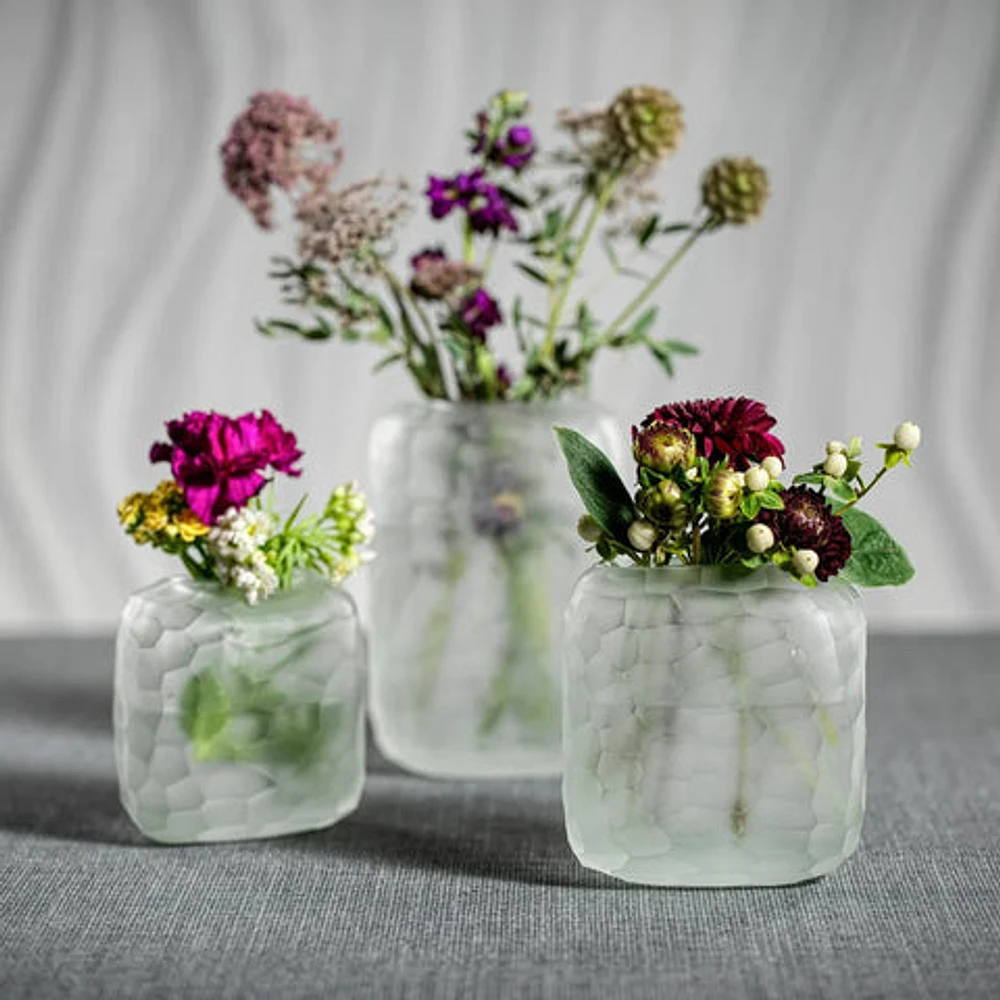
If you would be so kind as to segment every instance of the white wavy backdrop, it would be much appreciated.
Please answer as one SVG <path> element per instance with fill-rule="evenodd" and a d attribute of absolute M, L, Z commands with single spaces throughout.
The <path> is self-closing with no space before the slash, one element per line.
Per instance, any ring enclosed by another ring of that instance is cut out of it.
<path fill-rule="evenodd" d="M 665 399 L 743 391 L 766 400 L 781 420 L 792 459 L 807 465 L 821 441 L 857 432 L 877 441 L 902 417 L 921 421 L 926 435 L 914 469 L 895 476 L 872 504 L 910 550 L 919 574 L 906 590 L 870 594 L 871 621 L 882 628 L 967 628 L 1000 626 L 1000 489 L 995 406 L 1000 389 L 1000 3 L 734 0 L 695 3 L 630 0 L 508 0 L 504 4 L 436 0 L 297 2 L 17 0 L 0 4 L 0 606 L 0 630 L 110 628 L 127 594 L 169 567 L 165 557 L 132 547 L 120 534 L 113 513 L 117 498 L 156 479 L 144 456 L 163 419 L 195 406 L 234 411 L 269 406 L 298 433 L 308 453 L 314 490 L 364 473 L 364 437 L 372 418 L 411 390 L 400 374 L 368 377 L 373 356 L 365 349 L 266 341 L 251 330 L 250 317 L 275 311 L 275 290 L 264 277 L 267 257 L 283 244 L 260 234 L 222 189 L 216 149 L 229 121 L 255 89 L 279 87 L 308 97 L 343 124 L 349 179 L 384 170 L 414 178 L 460 163 L 467 115 L 482 98 L 505 84 L 530 90 L 541 122 L 558 106 L 600 101 L 627 83 L 647 81 L 670 87 L 686 105 L 689 135 L 670 169 L 670 204 L 681 214 L 691 207 L 699 170 L 716 154 L 751 151 L 771 169 L 774 195 L 763 223 L 706 240 L 660 295 L 662 328 L 703 348 L 671 384 L 639 357 L 608 360 L 600 369 L 594 394 L 626 423 Z M 419 220 L 408 234 L 414 245 L 431 234 Z"/>

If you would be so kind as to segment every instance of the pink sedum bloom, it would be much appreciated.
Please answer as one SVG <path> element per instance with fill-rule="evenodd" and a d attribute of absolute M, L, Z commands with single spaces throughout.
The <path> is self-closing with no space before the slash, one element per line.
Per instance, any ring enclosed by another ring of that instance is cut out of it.
<path fill-rule="evenodd" d="M 158 442 L 151 447 L 150 458 L 152 462 L 169 461 L 175 480 L 183 491 L 188 505 L 202 523 L 212 525 L 230 508 L 242 509 L 269 481 L 262 473 L 269 468 L 295 477 L 302 471 L 293 467 L 303 453 L 297 448 L 294 434 L 285 430 L 269 411 L 264 410 L 259 417 L 250 412 L 234 419 L 214 412 L 194 411 L 166 424 L 170 443 Z"/>

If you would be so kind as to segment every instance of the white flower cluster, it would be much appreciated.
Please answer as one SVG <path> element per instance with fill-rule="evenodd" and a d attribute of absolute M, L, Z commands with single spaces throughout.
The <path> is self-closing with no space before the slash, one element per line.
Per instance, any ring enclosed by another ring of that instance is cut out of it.
<path fill-rule="evenodd" d="M 279 584 L 278 576 L 268 562 L 261 546 L 274 534 L 275 521 L 271 514 L 259 510 L 230 508 L 207 534 L 206 539 L 210 551 L 216 563 L 217 572 L 222 583 L 236 587 L 242 591 L 247 603 L 253 605 L 275 592 Z"/>

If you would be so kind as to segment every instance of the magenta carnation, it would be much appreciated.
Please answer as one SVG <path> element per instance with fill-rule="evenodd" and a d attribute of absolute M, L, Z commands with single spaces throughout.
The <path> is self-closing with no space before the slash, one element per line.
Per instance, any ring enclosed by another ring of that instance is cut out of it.
<path fill-rule="evenodd" d="M 183 491 L 189 507 L 203 523 L 211 525 L 231 507 L 241 508 L 260 492 L 267 481 L 262 472 L 269 468 L 295 477 L 302 471 L 293 467 L 303 453 L 297 448 L 295 435 L 284 429 L 268 410 L 264 410 L 259 417 L 250 412 L 234 419 L 214 412 L 193 411 L 166 424 L 169 442 L 155 442 L 150 451 L 150 460 L 154 462 L 169 461 L 175 480 Z"/>
<path fill-rule="evenodd" d="M 329 183 L 342 157 L 342 151 L 335 145 L 339 128 L 336 122 L 325 118 L 304 98 L 296 98 L 280 91 L 258 92 L 250 99 L 249 106 L 233 122 L 228 135 L 220 148 L 225 183 L 233 195 L 244 204 L 262 228 L 271 229 L 273 209 L 271 187 L 277 187 L 290 192 L 302 181 L 315 188 Z"/>
<path fill-rule="evenodd" d="M 727 398 L 705 399 L 668 404 L 657 408 L 642 421 L 643 428 L 657 421 L 679 425 L 694 434 L 699 455 L 714 461 L 728 458 L 735 469 L 743 470 L 769 456 L 782 457 L 785 449 L 781 441 L 769 432 L 776 422 L 762 403 L 745 397 Z"/>
<path fill-rule="evenodd" d="M 756 520 L 769 526 L 778 542 L 790 548 L 814 550 L 820 560 L 814 575 L 820 582 L 825 581 L 839 572 L 850 558 L 852 547 L 852 538 L 841 520 L 827 504 L 821 492 L 802 485 L 790 487 L 781 494 L 785 509 L 779 511 L 764 509 Z"/>

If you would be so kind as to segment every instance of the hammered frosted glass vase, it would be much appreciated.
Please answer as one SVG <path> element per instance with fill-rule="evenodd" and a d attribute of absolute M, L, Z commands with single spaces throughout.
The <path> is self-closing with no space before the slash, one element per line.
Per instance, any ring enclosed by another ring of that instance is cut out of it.
<path fill-rule="evenodd" d="M 568 839 L 581 864 L 630 882 L 679 886 L 788 885 L 828 873 L 850 856 L 858 845 L 865 800 L 864 740 L 866 624 L 858 591 L 835 579 L 810 590 L 774 567 L 748 571 L 718 567 L 630 568 L 602 565 L 589 570 L 577 584 L 566 614 L 565 649 L 566 677 L 564 807 Z"/>
<path fill-rule="evenodd" d="M 114 738 L 121 802 L 142 833 L 159 842 L 182 843 L 262 838 L 327 827 L 356 808 L 364 781 L 364 640 L 353 601 L 345 591 L 311 574 L 251 608 L 234 591 L 180 577 L 163 580 L 132 595 L 124 610 L 117 639 L 114 685 Z"/>
<path fill-rule="evenodd" d="M 561 771 L 561 685 L 557 643 L 565 601 L 588 558 L 574 530 L 581 509 L 568 478 L 553 425 L 573 426 L 613 455 L 617 438 L 613 421 L 592 404 L 578 401 L 548 404 L 419 402 L 401 407 L 375 423 L 369 444 L 373 505 L 378 512 L 379 554 L 372 566 L 372 645 L 370 709 L 375 737 L 386 756 L 411 771 L 438 777 L 542 776 Z"/>

